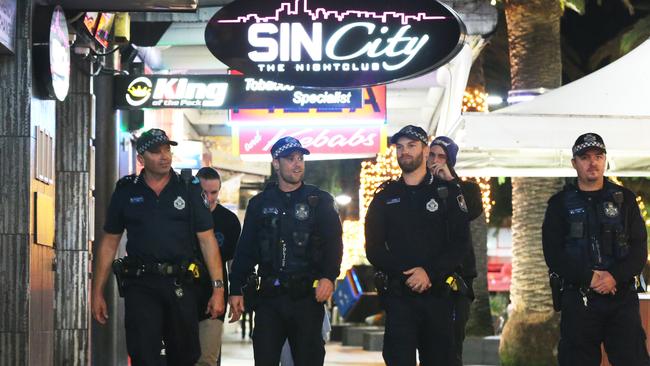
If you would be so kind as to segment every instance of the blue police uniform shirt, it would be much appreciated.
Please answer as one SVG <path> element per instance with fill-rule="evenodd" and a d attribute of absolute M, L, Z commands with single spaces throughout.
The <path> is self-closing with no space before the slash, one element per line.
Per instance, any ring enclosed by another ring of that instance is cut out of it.
<path fill-rule="evenodd" d="M 133 175 L 126 176 L 118 181 L 110 202 L 104 229 L 108 234 L 120 234 L 127 229 L 127 239 L 126 250 L 129 256 L 137 258 L 144 263 L 178 263 L 194 258 L 197 242 L 196 233 L 213 229 L 212 217 L 201 194 L 200 186 L 191 183 L 188 189 L 177 174 L 172 170 L 170 180 L 158 196 L 144 181 L 143 170 L 139 176 Z M 193 228 L 191 224 L 192 216 L 194 220 Z"/>
<path fill-rule="evenodd" d="M 322 257 L 317 263 L 310 263 L 308 271 L 317 279 L 327 278 L 334 282 L 339 275 L 342 256 L 342 226 L 332 196 L 326 192 L 315 187 L 303 184 L 297 189 L 291 192 L 282 192 L 276 184 L 270 184 L 263 192 L 250 199 L 246 212 L 241 237 L 236 249 L 230 280 L 230 287 L 231 295 L 241 295 L 241 287 L 245 282 L 246 278 L 252 271 L 255 265 L 260 264 L 258 274 L 263 278 L 270 276 L 281 276 L 269 263 L 261 263 L 259 236 L 263 220 L 272 210 L 274 214 L 295 217 L 295 221 L 281 220 L 287 224 L 280 224 L 280 239 L 288 243 L 293 241 L 292 235 L 298 220 L 303 211 L 297 210 L 296 207 L 307 206 L 306 202 L 301 199 L 305 197 L 306 189 L 313 190 L 308 194 L 319 196 L 319 201 L 315 209 L 315 221 L 312 230 L 322 238 L 323 244 L 321 249 Z M 275 205 L 280 201 L 285 203 L 281 205 Z M 291 268 L 285 267 L 289 272 Z"/>

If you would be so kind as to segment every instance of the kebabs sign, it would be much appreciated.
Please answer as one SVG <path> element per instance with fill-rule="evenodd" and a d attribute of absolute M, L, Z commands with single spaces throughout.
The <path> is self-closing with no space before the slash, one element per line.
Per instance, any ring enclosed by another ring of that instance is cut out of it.
<path fill-rule="evenodd" d="M 465 27 L 457 14 L 445 5 L 435 0 L 358 0 L 238 0 L 222 8 L 209 22 L 205 32 L 206 44 L 214 56 L 232 68 L 253 76 L 299 86 L 324 88 L 369 86 L 414 77 L 433 70 L 445 64 L 460 51 L 465 35 Z"/>

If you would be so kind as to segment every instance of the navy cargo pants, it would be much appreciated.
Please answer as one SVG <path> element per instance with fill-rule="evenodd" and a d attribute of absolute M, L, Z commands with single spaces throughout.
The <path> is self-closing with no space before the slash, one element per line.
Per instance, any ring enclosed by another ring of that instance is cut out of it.
<path fill-rule="evenodd" d="M 562 294 L 561 335 L 558 350 L 559 366 L 598 366 L 601 362 L 601 342 L 604 344 L 610 363 L 614 366 L 646 366 L 650 365 L 646 344 L 646 336 L 641 324 L 638 295 L 630 289 L 622 289 L 615 296 L 593 294 L 589 295 L 586 307 L 582 296 L 577 289 L 568 289 Z"/>
<path fill-rule="evenodd" d="M 197 293 L 197 286 L 193 284 L 184 284 L 180 287 L 176 285 L 174 278 L 155 275 L 144 275 L 144 276 L 129 280 L 125 292 L 125 321 L 127 349 L 133 366 L 161 366 L 161 347 L 163 340 L 166 352 L 167 366 L 193 366 L 200 355 L 200 345 L 198 336 Z"/>

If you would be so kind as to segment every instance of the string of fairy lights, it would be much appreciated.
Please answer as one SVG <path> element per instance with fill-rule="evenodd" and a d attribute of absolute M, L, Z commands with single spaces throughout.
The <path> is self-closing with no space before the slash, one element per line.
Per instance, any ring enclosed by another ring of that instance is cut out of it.
<path fill-rule="evenodd" d="M 466 181 L 473 181 L 479 185 L 481 192 L 481 200 L 486 221 L 488 224 L 490 221 L 490 215 L 492 207 L 495 203 L 495 201 L 491 199 L 491 186 L 490 177 L 461 177 L 461 180 Z"/>
<path fill-rule="evenodd" d="M 401 175 L 401 170 L 397 162 L 396 151 L 395 146 L 390 146 L 384 153 L 380 153 L 374 161 L 364 161 L 361 163 L 360 182 L 361 197 L 360 204 L 360 217 L 364 218 L 368 207 L 378 187 L 384 182 L 390 179 L 397 180 Z"/>
<path fill-rule="evenodd" d="M 487 100 L 488 94 L 480 90 L 475 88 L 476 89 L 467 90 L 464 92 L 462 108 L 462 112 L 488 112 L 488 104 Z"/>

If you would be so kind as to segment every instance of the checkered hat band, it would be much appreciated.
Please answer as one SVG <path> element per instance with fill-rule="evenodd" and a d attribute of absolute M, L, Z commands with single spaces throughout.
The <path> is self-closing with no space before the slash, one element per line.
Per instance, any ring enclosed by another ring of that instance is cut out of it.
<path fill-rule="evenodd" d="M 156 136 L 154 137 L 137 148 L 138 153 L 142 155 L 145 151 L 147 151 L 150 147 L 158 145 L 158 144 L 168 142 L 168 138 L 164 135 L 159 135 L 161 136 Z"/>
<path fill-rule="evenodd" d="M 273 153 L 273 157 L 277 159 L 279 155 L 285 151 L 292 148 L 302 148 L 301 144 L 298 142 L 291 142 L 289 143 L 284 145 L 280 147 Z"/>
<path fill-rule="evenodd" d="M 428 140 L 427 136 L 422 134 L 415 130 L 411 129 L 408 129 L 400 133 L 400 135 L 413 137 L 425 143 L 426 144 L 428 144 Z"/>
<path fill-rule="evenodd" d="M 428 143 L 427 138 L 426 136 L 419 133 L 415 131 L 414 131 L 411 133 L 417 137 L 417 138 L 426 143 Z"/>
<path fill-rule="evenodd" d="M 585 142 L 578 145 L 574 146 L 572 150 L 573 154 L 575 154 L 580 151 L 586 148 L 590 148 L 592 147 L 599 148 L 605 150 L 606 150 L 605 146 L 604 144 L 597 141 L 591 141 L 589 142 Z"/>

